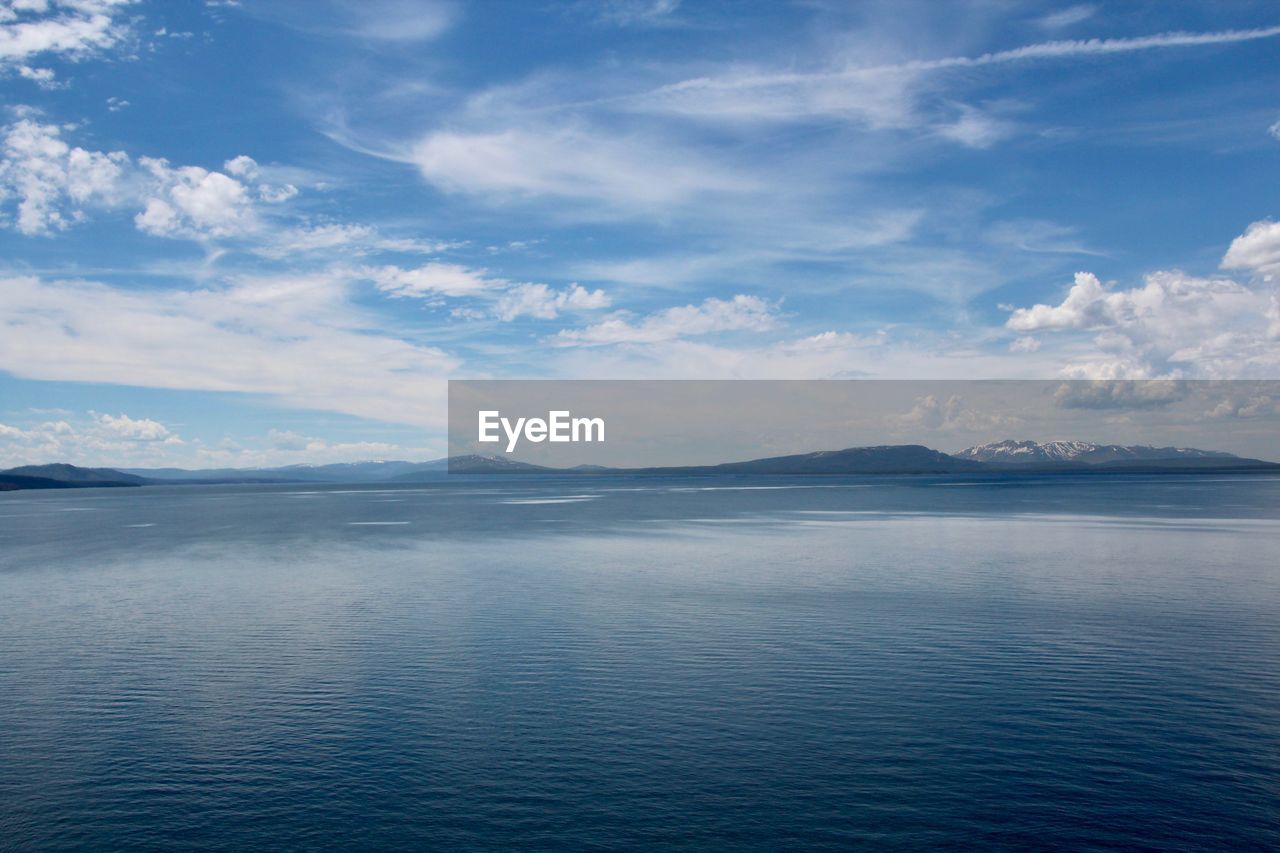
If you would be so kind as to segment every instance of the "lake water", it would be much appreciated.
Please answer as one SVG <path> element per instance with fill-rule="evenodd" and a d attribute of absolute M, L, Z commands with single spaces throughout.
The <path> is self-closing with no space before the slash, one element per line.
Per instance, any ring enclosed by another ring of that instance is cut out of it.
<path fill-rule="evenodd" d="M 0 847 L 378 847 L 879 847 L 1280 849 L 1280 479 L 1259 477 L 1062 477 L 495 481 L 478 478 L 411 487 L 215 486 L 0 494 Z"/>

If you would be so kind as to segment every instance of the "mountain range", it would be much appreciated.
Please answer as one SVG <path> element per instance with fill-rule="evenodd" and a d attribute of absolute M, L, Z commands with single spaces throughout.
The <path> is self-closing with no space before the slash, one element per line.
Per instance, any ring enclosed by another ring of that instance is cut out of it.
<path fill-rule="evenodd" d="M 0 471 L 0 490 L 231 483 L 392 483 L 435 481 L 447 474 L 492 474 L 560 476 L 643 475 L 715 476 L 720 475 L 943 474 L 1062 472 L 1160 473 L 1165 472 L 1278 471 L 1280 464 L 1245 458 L 1228 453 L 1190 448 L 1108 445 L 1076 441 L 1037 442 L 1008 440 L 976 446 L 950 455 L 921 445 L 882 445 L 772 457 L 714 465 L 623 469 L 584 465 L 566 469 L 545 467 L 498 457 L 468 455 L 417 463 L 397 460 L 254 469 L 129 469 L 81 468 L 66 464 L 34 465 Z"/>
<path fill-rule="evenodd" d="M 1077 441 L 1054 441 L 1043 443 L 1028 441 L 1006 440 L 968 448 L 955 454 L 956 458 L 981 462 L 1019 465 L 1079 462 L 1093 465 L 1135 461 L 1240 458 L 1228 453 L 1187 448 L 1108 445 Z"/>

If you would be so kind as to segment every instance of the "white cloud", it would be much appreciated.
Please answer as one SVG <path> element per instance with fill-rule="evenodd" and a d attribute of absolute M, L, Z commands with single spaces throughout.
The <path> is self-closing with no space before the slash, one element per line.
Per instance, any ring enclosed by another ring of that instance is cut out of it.
<path fill-rule="evenodd" d="M 278 259 L 302 253 L 322 252 L 339 249 L 346 255 L 381 251 L 425 255 L 435 254 L 461 247 L 459 242 L 384 237 L 375 226 L 353 223 L 325 223 L 321 224 L 308 224 L 285 228 L 262 236 L 261 243 L 252 250 L 263 257 Z"/>
<path fill-rule="evenodd" d="M 128 34 L 128 26 L 122 19 L 125 9 L 133 0 L 8 0 L 0 5 L 0 65 L 19 64 L 38 56 L 57 56 L 65 59 L 78 60 L 88 58 L 119 44 Z"/>
<path fill-rule="evenodd" d="M 510 288 L 497 302 L 495 312 L 500 320 L 509 321 L 525 315 L 540 319 L 551 319 L 566 311 L 583 311 L 596 310 L 608 307 L 611 301 L 603 290 L 589 290 L 575 283 L 566 289 L 555 290 L 542 283 L 524 283 Z"/>
<path fill-rule="evenodd" d="M 125 439 L 141 441 L 163 441 L 167 442 L 180 441 L 160 422 L 146 418 L 136 419 L 122 413 L 118 415 L 90 413 L 95 415 L 96 421 L 105 431 Z"/>
<path fill-rule="evenodd" d="M 248 177 L 256 173 L 257 166 L 250 158 L 242 156 L 230 161 L 225 166 L 233 175 L 209 170 L 197 166 L 171 167 L 167 160 L 154 158 L 140 158 L 139 163 L 154 179 L 144 210 L 135 217 L 135 223 L 140 230 L 157 236 L 202 239 L 236 236 L 257 230 L 260 224 L 253 206 L 254 198 L 247 186 L 232 175 Z"/>
<path fill-rule="evenodd" d="M 1009 346 L 1009 351 L 1015 353 L 1033 353 L 1039 350 L 1041 346 L 1040 342 L 1036 338 L 1028 336 L 1016 338 Z"/>
<path fill-rule="evenodd" d="M 197 438 L 179 436 L 162 423 L 151 418 L 67 412 L 59 420 L 35 422 L 19 427 L 0 423 L 0 469 L 23 465 L 67 462 L 84 466 L 116 467 L 258 468 L 302 464 L 320 464 L 387 459 L 426 460 L 443 456 L 442 447 L 407 446 L 381 441 L 335 441 L 275 428 L 260 436 L 245 436 L 238 442 L 227 439 L 210 443 Z"/>
<path fill-rule="evenodd" d="M 561 127 L 484 132 L 436 131 L 426 136 L 414 147 L 410 158 L 426 180 L 445 190 L 490 196 L 503 201 L 539 196 L 551 196 L 626 208 L 655 208 L 683 202 L 706 193 L 739 193 L 754 187 L 754 181 L 734 176 L 691 152 L 639 137 L 618 137 L 582 128 Z"/>
<path fill-rule="evenodd" d="M 1270 274 L 1280 271 L 1280 222 L 1262 220 L 1251 224 L 1245 233 L 1234 239 L 1221 262 L 1222 268 L 1244 270 L 1257 273 Z"/>
<path fill-rule="evenodd" d="M 735 68 L 729 72 L 687 79 L 616 100 L 616 105 L 644 111 L 666 113 L 700 121 L 793 121 L 824 117 L 856 121 L 873 129 L 932 128 L 943 136 L 968 145 L 988 145 L 1009 130 L 976 113 L 956 120 L 940 117 L 923 106 L 927 77 L 945 72 L 1034 61 L 1126 54 L 1133 52 L 1237 43 L 1280 36 L 1280 27 L 1195 33 L 1177 32 L 1130 38 L 1067 40 L 1044 42 L 973 56 L 956 56 L 876 64 L 851 64 L 813 71 Z"/>
<path fill-rule="evenodd" d="M 15 467 L 20 465 L 65 462 L 93 465 L 109 464 L 125 466 L 164 462 L 173 454 L 188 448 L 188 442 L 159 422 L 148 418 L 133 418 L 123 413 L 114 416 L 89 412 L 85 416 L 33 423 L 24 429 L 0 424 L 0 468 Z"/>
<path fill-rule="evenodd" d="M 33 110 L 25 109 L 22 118 L 5 127 L 0 138 L 0 205 L 14 204 L 14 228 L 27 235 L 49 235 L 86 219 L 90 208 L 142 207 L 134 217 L 136 228 L 152 235 L 203 240 L 244 236 L 263 229 L 257 206 L 285 201 L 298 193 L 293 185 L 262 182 L 253 187 L 239 179 L 257 180 L 261 168 L 250 158 L 243 155 L 225 163 L 228 174 L 193 166 L 171 166 L 167 160 L 141 156 L 136 163 L 123 151 L 101 152 L 70 145 L 62 137 L 65 128 L 33 119 Z"/>
<path fill-rule="evenodd" d="M 1071 359 L 1062 373 L 1073 378 L 1120 379 L 1197 376 L 1209 378 L 1262 377 L 1280 371 L 1280 297 L 1273 291 L 1251 288 L 1227 278 L 1199 278 L 1175 270 L 1147 274 L 1143 286 L 1125 290 L 1101 282 L 1093 273 L 1079 272 L 1065 298 L 1058 305 L 1042 304 L 1014 310 L 1005 326 L 1018 332 L 1093 332 L 1093 351 Z M 1223 266 L 1266 270 L 1274 261 L 1270 223 L 1256 223 L 1232 245 Z"/>
<path fill-rule="evenodd" d="M 39 88 L 49 90 L 61 88 L 52 69 L 31 67 L 27 65 L 19 65 L 16 70 L 19 76 L 36 84 Z"/>
<path fill-rule="evenodd" d="M 1037 20 L 1038 25 L 1048 30 L 1056 30 L 1066 28 L 1082 22 L 1091 18 L 1097 13 L 1097 6 L 1080 4 L 1068 7 L 1064 9 L 1047 14 Z"/>
<path fill-rule="evenodd" d="M 1014 127 L 1011 122 L 997 118 L 972 106 L 962 104 L 958 106 L 959 114 L 954 120 L 939 124 L 936 131 L 939 136 L 972 148 L 983 149 L 990 147 L 1013 133 Z"/>
<path fill-rule="evenodd" d="M 290 406 L 341 412 L 390 422 L 439 426 L 443 418 L 443 377 L 459 363 L 439 349 L 410 342 L 377 331 L 377 322 L 346 300 L 344 282 L 330 275 L 241 280 L 212 289 L 141 292 L 86 281 L 46 281 L 32 276 L 0 280 L 0 315 L 6 322 L 0 340 L 0 369 L 28 379 L 119 384 L 146 387 L 267 394 Z"/>
<path fill-rule="evenodd" d="M 129 160 L 123 152 L 95 152 L 68 145 L 61 137 L 61 128 L 24 118 L 4 128 L 0 161 L 0 202 L 16 201 L 15 228 L 25 235 L 48 235 L 84 218 L 84 207 L 97 203 L 109 204 L 116 201 L 122 173 Z"/>
<path fill-rule="evenodd" d="M 357 274 L 373 281 L 378 289 L 394 297 L 408 297 L 419 298 L 436 295 L 453 296 L 470 296 L 506 286 L 508 282 L 504 279 L 489 277 L 486 270 L 470 268 L 457 264 L 433 261 L 416 268 L 406 269 L 392 265 L 362 268 Z"/>
<path fill-rule="evenodd" d="M 760 331 L 772 328 L 777 320 L 777 303 L 759 297 L 739 294 L 727 300 L 708 298 L 701 304 L 669 308 L 646 316 L 634 323 L 623 313 L 582 329 L 561 331 L 555 340 L 563 346 L 584 346 L 638 343 L 654 343 L 719 332 L 742 330 Z"/>

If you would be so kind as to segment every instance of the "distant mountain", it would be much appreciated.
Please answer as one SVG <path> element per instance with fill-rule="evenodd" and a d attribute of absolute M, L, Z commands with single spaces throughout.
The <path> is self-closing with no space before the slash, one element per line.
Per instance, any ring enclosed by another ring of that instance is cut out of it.
<path fill-rule="evenodd" d="M 1088 465 L 1198 459 L 1209 460 L 1232 460 L 1241 458 L 1229 453 L 1188 448 L 1108 445 L 1077 441 L 1055 441 L 1044 443 L 1029 441 L 1004 440 L 965 449 L 954 455 L 958 458 L 979 462 L 1006 465 L 1056 465 L 1064 463 L 1075 463 Z"/>
<path fill-rule="evenodd" d="M 669 470 L 694 473 L 761 474 L 898 474 L 921 473 L 958 473 L 980 471 L 986 467 L 980 463 L 962 459 L 919 445 L 888 445 L 882 446 L 859 447 L 759 459 L 718 465 Z"/>
<path fill-rule="evenodd" d="M 101 487 L 131 487 L 143 485 L 146 481 L 142 478 L 111 469 L 97 468 L 83 468 L 63 463 L 23 466 L 0 472 L 0 490 Z"/>
<path fill-rule="evenodd" d="M 1037 442 L 1009 440 L 973 447 L 951 455 L 920 445 L 883 445 L 799 454 L 703 466 L 632 468 L 607 468 L 596 464 L 554 469 L 497 456 L 464 455 L 424 462 L 380 461 L 254 469 L 92 469 L 63 464 L 27 466 L 0 472 L 0 491 L 19 489 L 224 483 L 228 484 L 311 483 L 405 483 L 437 481 L 450 474 L 530 475 L 587 477 L 616 475 L 639 476 L 958 474 L 1016 472 L 1023 473 L 1187 473 L 1280 471 L 1280 464 L 1239 457 L 1229 453 L 1188 448 L 1108 445 L 1074 441 Z"/>
<path fill-rule="evenodd" d="M 517 474 L 542 473 L 567 473 L 566 471 L 512 460 L 501 457 L 470 454 L 450 457 L 419 464 L 412 470 L 390 478 L 394 482 L 415 482 L 437 479 L 447 474 Z"/>
<path fill-rule="evenodd" d="M 200 469 L 161 468 L 157 469 L 133 468 L 123 470 L 150 480 L 237 483 L 262 482 L 370 482 L 390 479 L 400 474 L 416 470 L 424 464 L 398 460 L 390 461 L 381 460 L 317 465 L 300 464 L 271 468 L 238 469 L 234 468 Z"/>

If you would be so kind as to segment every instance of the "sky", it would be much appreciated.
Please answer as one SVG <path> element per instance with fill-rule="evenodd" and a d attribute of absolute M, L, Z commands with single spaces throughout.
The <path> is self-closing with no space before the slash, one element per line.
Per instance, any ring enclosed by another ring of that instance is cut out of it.
<path fill-rule="evenodd" d="M 903 2 L 584 0 L 462 3 L 449 0 L 0 0 L 0 465 L 56 461 L 104 465 L 214 467 L 439 456 L 446 450 L 446 381 L 451 378 L 750 378 L 1280 379 L 1280 11 L 1273 2 Z M 1232 418 L 1280 419 L 1275 399 L 1231 403 Z"/>

